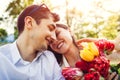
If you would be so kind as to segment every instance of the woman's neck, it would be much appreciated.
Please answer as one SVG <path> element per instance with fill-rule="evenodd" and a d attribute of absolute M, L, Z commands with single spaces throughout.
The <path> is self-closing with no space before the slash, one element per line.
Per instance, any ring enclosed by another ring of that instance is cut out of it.
<path fill-rule="evenodd" d="M 75 64 L 79 59 L 80 61 L 79 50 L 75 45 L 72 45 L 69 49 L 64 55 L 64 56 L 66 59 L 68 63 L 71 67 L 75 67 Z"/>

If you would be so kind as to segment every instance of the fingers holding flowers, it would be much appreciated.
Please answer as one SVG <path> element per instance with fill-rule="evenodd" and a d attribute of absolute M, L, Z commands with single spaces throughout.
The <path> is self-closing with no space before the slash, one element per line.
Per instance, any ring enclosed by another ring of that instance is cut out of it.
<path fill-rule="evenodd" d="M 106 79 L 107 80 L 118 80 L 119 76 L 116 72 L 111 72 L 113 73 L 109 73 Z"/>

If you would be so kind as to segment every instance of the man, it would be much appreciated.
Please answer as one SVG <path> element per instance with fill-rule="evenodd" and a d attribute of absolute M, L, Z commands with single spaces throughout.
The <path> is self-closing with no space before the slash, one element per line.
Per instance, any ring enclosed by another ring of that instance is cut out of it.
<path fill-rule="evenodd" d="M 18 20 L 17 26 L 18 28 L 19 34 L 18 38 L 14 43 L 5 45 L 0 47 L 0 80 L 64 80 L 63 76 L 61 74 L 61 70 L 56 61 L 56 60 L 51 52 L 47 51 L 45 51 L 47 48 L 48 44 L 52 42 L 55 38 L 56 39 L 55 31 L 56 27 L 54 24 L 54 22 L 58 20 L 55 14 L 51 13 L 49 9 L 44 5 L 46 4 L 43 4 L 39 6 L 37 5 L 33 5 L 28 7 L 19 15 Z"/>

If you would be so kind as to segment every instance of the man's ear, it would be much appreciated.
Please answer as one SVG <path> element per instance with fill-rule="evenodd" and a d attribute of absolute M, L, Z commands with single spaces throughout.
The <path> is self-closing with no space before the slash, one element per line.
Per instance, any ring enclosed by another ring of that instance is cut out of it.
<path fill-rule="evenodd" d="M 31 29 L 33 24 L 32 23 L 33 20 L 32 17 L 28 16 L 26 16 L 24 20 L 25 24 L 25 27 L 30 30 Z"/>

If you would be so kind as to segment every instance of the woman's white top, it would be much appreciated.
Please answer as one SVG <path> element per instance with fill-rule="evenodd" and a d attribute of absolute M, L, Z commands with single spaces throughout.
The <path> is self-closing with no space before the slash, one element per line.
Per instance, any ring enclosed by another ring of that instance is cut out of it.
<path fill-rule="evenodd" d="M 71 67 L 70 66 L 68 62 L 64 56 L 63 57 L 63 65 L 62 63 L 61 68 L 67 67 Z"/>

